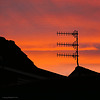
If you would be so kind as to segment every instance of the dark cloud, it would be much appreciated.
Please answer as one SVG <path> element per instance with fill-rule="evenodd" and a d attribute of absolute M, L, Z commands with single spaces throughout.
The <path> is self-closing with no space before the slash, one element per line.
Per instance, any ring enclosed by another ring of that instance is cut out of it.
<path fill-rule="evenodd" d="M 95 46 L 95 47 L 100 50 L 100 43 L 97 43 L 93 45 Z"/>
<path fill-rule="evenodd" d="M 82 48 L 92 47 L 96 48 L 98 48 L 96 49 L 100 51 L 100 43 L 79 43 L 79 47 Z"/>

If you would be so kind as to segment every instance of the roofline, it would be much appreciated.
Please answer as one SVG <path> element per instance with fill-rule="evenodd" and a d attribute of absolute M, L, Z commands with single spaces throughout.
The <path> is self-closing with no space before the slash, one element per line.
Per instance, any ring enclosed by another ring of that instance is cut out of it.
<path fill-rule="evenodd" d="M 10 68 L 9 68 L 5 66 L 1 67 L 3 66 L 0 66 L 0 69 L 2 69 L 10 71 L 21 74 L 27 76 L 34 78 L 36 78 L 42 80 L 46 80 L 48 78 L 41 76 L 40 76 L 33 74 L 29 74 L 31 73 L 21 71 L 16 69 Z"/>

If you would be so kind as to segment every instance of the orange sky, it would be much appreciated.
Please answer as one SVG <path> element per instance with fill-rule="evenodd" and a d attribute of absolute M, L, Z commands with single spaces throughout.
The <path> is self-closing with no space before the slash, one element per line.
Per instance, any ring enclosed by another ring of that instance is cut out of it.
<path fill-rule="evenodd" d="M 34 60 L 34 64 L 36 61 L 36 65 L 42 68 L 47 69 L 41 65 L 45 65 L 44 61 L 40 62 L 35 59 L 42 59 L 41 57 L 39 58 L 38 54 L 31 53 L 33 52 L 31 51 L 46 51 L 53 51 L 51 52 L 58 50 L 66 50 L 66 48 L 58 48 L 55 44 L 59 41 L 69 41 L 70 39 L 62 37 L 58 38 L 56 34 L 58 32 L 56 31 L 69 32 L 73 32 L 73 30 L 78 30 L 79 32 L 79 48 L 80 52 L 84 52 L 84 54 L 82 54 L 80 58 L 80 63 L 84 64 L 84 66 L 93 66 L 87 64 L 91 64 L 95 65 L 94 71 L 95 70 L 100 72 L 98 68 L 99 61 L 100 45 L 100 27 L 99 29 L 100 23 L 100 1 L 98 0 L 0 0 L 0 36 L 4 36 L 5 38 L 14 40 L 19 47 L 33 60 Z M 56 66 L 53 70 L 49 63 L 46 67 L 55 72 L 60 72 L 58 73 L 64 74 L 63 70 L 60 73 L 61 68 L 62 68 L 60 64 L 58 69 L 57 67 L 58 63 L 57 65 L 53 64 Z M 95 58 L 92 60 L 88 60 L 90 59 L 86 57 L 88 56 L 89 58 L 91 54 Z M 48 58 L 46 62 L 50 62 Z M 53 56 L 50 56 L 51 58 L 53 60 Z M 83 55 L 87 52 L 86 56 Z M 67 50 L 71 49 L 72 48 L 68 48 Z M 46 57 L 42 57 L 44 58 L 45 61 Z M 89 54 L 87 53 L 89 50 Z M 64 63 L 62 63 L 63 65 L 64 67 Z M 95 53 L 92 52 L 95 51 Z M 63 62 L 63 61 L 64 60 L 60 61 Z M 67 68 L 70 69 L 70 67 Z"/>

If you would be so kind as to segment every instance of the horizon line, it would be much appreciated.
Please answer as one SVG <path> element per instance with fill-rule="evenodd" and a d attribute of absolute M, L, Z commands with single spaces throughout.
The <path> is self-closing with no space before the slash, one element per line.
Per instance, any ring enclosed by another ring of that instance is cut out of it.
<path fill-rule="evenodd" d="M 26 49 L 22 48 L 23 51 L 73 51 L 75 49 L 63 49 L 59 48 L 61 49 L 51 48 L 34 48 Z M 93 47 L 86 47 L 84 48 L 79 48 L 79 51 L 94 51 L 95 49 L 95 51 L 100 49 Z"/>

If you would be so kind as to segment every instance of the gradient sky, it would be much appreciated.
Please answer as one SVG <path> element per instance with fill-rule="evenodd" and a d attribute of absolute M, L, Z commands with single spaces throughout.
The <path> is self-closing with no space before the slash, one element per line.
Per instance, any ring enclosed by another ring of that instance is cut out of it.
<path fill-rule="evenodd" d="M 53 63 L 56 66 L 55 69 L 51 70 L 50 63 L 47 63 L 50 65 L 46 65 L 46 68 L 42 66 L 47 62 L 49 62 L 49 58 L 48 60 L 44 55 L 40 56 L 37 55 L 40 54 L 38 55 L 44 54 L 43 52 L 47 53 L 47 51 L 56 51 L 60 49 L 62 50 L 67 48 L 58 48 L 55 43 L 59 40 L 56 34 L 58 32 L 56 31 L 69 32 L 73 32 L 73 30 L 78 30 L 79 34 L 79 43 L 80 47 L 79 47 L 81 58 L 80 56 L 81 63 L 85 66 L 93 66 L 94 64 L 95 68 L 93 70 L 100 72 L 99 66 L 100 62 L 100 56 L 99 58 L 100 50 L 100 27 L 99 29 L 100 23 L 100 0 L 0 0 L 0 36 L 4 36 L 5 38 L 14 40 L 17 45 L 21 48 L 36 65 L 44 69 L 48 69 L 48 70 L 62 74 L 66 74 L 59 70 L 63 67 L 59 64 L 60 67 L 58 69 L 58 64 L 56 65 Z M 60 41 L 64 40 L 65 42 L 66 38 L 62 37 L 64 38 L 60 38 Z M 41 54 L 34 52 L 36 51 L 43 51 Z M 53 56 L 49 56 L 50 59 L 54 59 L 52 58 L 58 59 Z M 37 59 L 44 59 L 44 61 L 39 62 Z M 67 65 L 63 65 L 64 67 Z M 70 69 L 69 66 L 68 69 Z"/>

